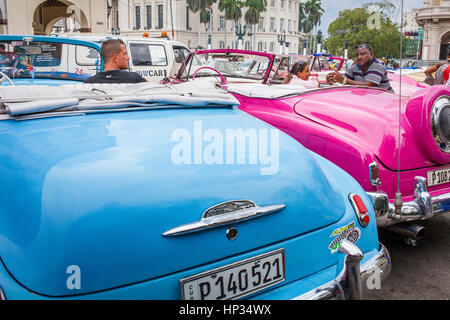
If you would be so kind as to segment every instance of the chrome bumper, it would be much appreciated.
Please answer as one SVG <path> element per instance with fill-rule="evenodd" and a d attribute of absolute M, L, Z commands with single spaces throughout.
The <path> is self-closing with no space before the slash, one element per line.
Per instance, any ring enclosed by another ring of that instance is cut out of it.
<path fill-rule="evenodd" d="M 393 204 L 389 203 L 387 194 L 383 192 L 370 192 L 366 193 L 373 199 L 376 218 L 378 227 L 387 227 L 402 222 L 409 222 L 429 219 L 441 214 L 450 212 L 450 193 L 445 194 L 435 197 L 431 197 L 427 190 L 426 179 L 422 177 L 415 177 L 415 183 L 414 200 L 403 203 L 400 214 L 395 214 L 395 209 Z"/>
<path fill-rule="evenodd" d="M 359 300 L 364 298 L 364 293 L 371 289 L 375 289 L 384 279 L 388 277 L 391 271 L 391 261 L 388 250 L 380 243 L 379 253 L 361 265 L 360 262 L 363 258 L 363 254 L 357 246 L 348 240 L 343 240 L 338 251 L 344 256 L 340 257 L 337 270 L 341 270 L 335 279 L 321 286 L 295 298 L 292 300 L 324 300 L 329 299 L 348 300 Z"/>

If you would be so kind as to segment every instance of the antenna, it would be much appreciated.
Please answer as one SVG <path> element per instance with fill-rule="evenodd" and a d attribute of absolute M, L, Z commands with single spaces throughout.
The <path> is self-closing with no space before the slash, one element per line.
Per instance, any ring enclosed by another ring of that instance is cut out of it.
<path fill-rule="evenodd" d="M 401 113 L 402 91 L 402 54 L 403 40 L 402 42 L 403 34 L 403 0 L 399 0 L 401 1 L 401 11 L 400 34 L 400 75 L 399 73 L 400 78 L 399 89 L 399 107 L 398 122 L 399 120 L 398 127 L 398 154 L 397 183 L 397 191 L 395 195 L 394 206 L 396 215 L 400 215 L 403 203 L 401 194 L 400 189 L 400 178 L 401 142 Z"/>

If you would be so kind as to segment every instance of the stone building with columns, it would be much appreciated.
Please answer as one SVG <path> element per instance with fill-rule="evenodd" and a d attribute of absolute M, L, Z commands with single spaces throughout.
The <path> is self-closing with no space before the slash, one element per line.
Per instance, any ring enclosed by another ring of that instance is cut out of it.
<path fill-rule="evenodd" d="M 107 0 L 79 0 L 75 1 L 61 0 L 0 0 L 0 15 L 2 18 L 0 22 L 1 27 L 0 32 L 11 34 L 30 34 L 43 35 L 50 34 L 55 23 L 62 19 L 72 19 L 77 26 L 77 30 L 81 32 L 104 33 L 109 27 L 107 24 Z"/>
<path fill-rule="evenodd" d="M 172 35 L 172 27 L 175 40 L 181 41 L 191 48 L 201 47 L 208 48 L 208 39 L 211 34 L 211 48 L 237 47 L 237 39 L 234 22 L 225 20 L 225 14 L 218 9 L 218 0 L 212 7 L 211 22 L 206 25 L 200 24 L 199 13 L 192 13 L 188 8 L 185 0 L 132 0 L 128 1 L 122 0 L 111 0 L 113 12 L 111 26 L 120 29 L 120 34 L 140 34 L 147 31 L 152 36 L 158 36 L 162 30 L 167 31 L 168 35 Z M 245 26 L 246 33 L 242 37 L 242 48 L 261 51 L 280 52 L 298 52 L 300 34 L 298 30 L 298 6 L 299 0 L 267 0 L 267 11 L 262 13 L 258 24 Z M 281 46 L 278 40 L 278 35 L 282 35 L 286 42 Z M 240 31 L 244 31 L 244 18 L 240 22 Z M 169 9 L 172 3 L 172 15 Z M 243 8 L 243 17 L 246 12 Z"/>
<path fill-rule="evenodd" d="M 70 31 L 86 32 L 103 34 L 113 32 L 122 35 L 141 35 L 146 32 L 151 37 L 159 37 L 164 30 L 170 38 L 182 42 L 190 48 L 202 47 L 207 48 L 237 48 L 240 43 L 243 49 L 276 52 L 298 52 L 301 35 L 298 31 L 298 4 L 301 0 L 267 0 L 267 10 L 262 13 L 258 24 L 244 26 L 244 17 L 239 23 L 242 32 L 246 31 L 240 42 L 235 34 L 235 26 L 233 21 L 225 20 L 225 13 L 218 10 L 218 0 L 212 7 L 211 22 L 206 25 L 200 24 L 199 13 L 192 13 L 188 8 L 185 0 L 28 0 L 0 0 L 0 32 L 12 34 L 49 34 L 53 31 L 64 31 L 64 26 L 70 26 Z M 284 44 L 277 41 L 284 40 Z M 243 8 L 243 17 L 246 12 Z M 60 22 L 63 18 L 65 23 Z"/>
<path fill-rule="evenodd" d="M 415 18 L 419 26 L 424 29 L 424 34 L 422 55 L 422 59 L 427 60 L 441 60 L 445 59 L 446 51 L 450 43 L 450 0 L 425 0 L 423 8 L 418 9 Z"/>

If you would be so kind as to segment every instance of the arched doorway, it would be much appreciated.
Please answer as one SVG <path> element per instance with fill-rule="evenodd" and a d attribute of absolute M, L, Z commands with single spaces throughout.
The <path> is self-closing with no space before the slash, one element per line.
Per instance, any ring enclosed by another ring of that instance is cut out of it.
<path fill-rule="evenodd" d="M 450 42 L 450 31 L 448 31 L 442 36 L 440 44 L 440 52 L 439 59 L 441 60 L 445 60 L 446 58 L 447 49 L 448 49 Z"/>
<path fill-rule="evenodd" d="M 82 10 L 71 2 L 66 0 L 45 0 L 35 10 L 33 18 L 33 24 L 34 34 L 39 35 L 46 35 L 50 34 L 56 22 L 60 22 L 63 18 L 63 23 L 67 24 L 68 23 L 73 25 L 76 31 L 85 32 L 90 32 L 86 16 Z"/>

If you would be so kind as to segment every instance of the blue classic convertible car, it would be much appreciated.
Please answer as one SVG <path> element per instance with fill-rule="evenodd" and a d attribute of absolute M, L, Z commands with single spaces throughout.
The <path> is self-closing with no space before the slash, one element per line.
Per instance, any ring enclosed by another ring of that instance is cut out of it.
<path fill-rule="evenodd" d="M 237 99 L 210 84 L 199 81 L 172 86 L 141 84 L 112 84 L 45 86 L 1 86 L 0 92 L 0 295 L 2 299 L 321 299 L 361 299 L 366 290 L 373 289 L 390 274 L 391 262 L 386 248 L 379 243 L 372 201 L 352 177 L 324 158 L 306 149 L 287 135 L 238 109 Z"/>

